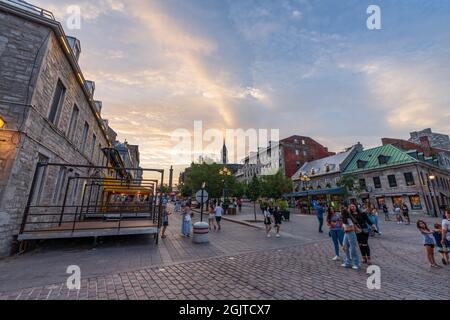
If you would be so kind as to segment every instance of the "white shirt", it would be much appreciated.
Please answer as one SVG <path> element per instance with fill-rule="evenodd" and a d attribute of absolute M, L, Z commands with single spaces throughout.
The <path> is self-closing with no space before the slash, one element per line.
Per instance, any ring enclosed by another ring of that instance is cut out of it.
<path fill-rule="evenodd" d="M 223 208 L 221 206 L 217 206 L 215 209 L 215 216 L 218 217 L 222 217 L 223 213 Z"/>
<path fill-rule="evenodd" d="M 450 220 L 446 219 L 445 218 L 442 222 L 442 226 L 443 230 L 447 230 L 446 237 L 447 240 L 450 241 Z"/>

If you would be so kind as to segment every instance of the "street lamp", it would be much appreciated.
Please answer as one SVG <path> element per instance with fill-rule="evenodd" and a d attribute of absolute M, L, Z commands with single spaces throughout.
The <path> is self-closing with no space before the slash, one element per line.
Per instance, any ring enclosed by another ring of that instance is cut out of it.
<path fill-rule="evenodd" d="M 435 203 L 435 196 L 434 183 L 433 185 L 435 178 L 436 180 L 436 176 L 432 175 L 430 175 L 428 185 L 429 183 L 429 189 L 431 197 L 431 201 L 433 206 L 434 214 L 435 217 L 438 217 L 437 211 Z"/>
<path fill-rule="evenodd" d="M 303 183 L 305 187 L 306 191 L 307 201 L 307 205 L 309 214 L 311 214 L 311 210 L 309 200 L 309 182 L 312 180 L 306 175 L 302 175 L 300 178 L 300 179 Z"/>
<path fill-rule="evenodd" d="M 5 125 L 6 124 L 3 118 L 1 116 L 0 118 L 0 129 L 4 129 L 3 128 Z"/>
<path fill-rule="evenodd" d="M 232 174 L 230 170 L 226 167 L 225 167 L 219 171 L 219 174 L 223 177 L 224 187 L 223 191 L 224 203 L 226 202 L 227 196 L 227 177 L 231 176 Z"/>

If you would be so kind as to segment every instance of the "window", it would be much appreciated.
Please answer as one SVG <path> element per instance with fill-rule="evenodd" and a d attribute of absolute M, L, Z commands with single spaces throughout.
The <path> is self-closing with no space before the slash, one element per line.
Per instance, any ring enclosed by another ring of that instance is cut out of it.
<path fill-rule="evenodd" d="M 384 165 L 387 164 L 388 160 L 388 157 L 383 155 L 381 155 L 378 157 L 378 161 L 380 165 Z"/>
<path fill-rule="evenodd" d="M 78 121 L 79 111 L 78 107 L 75 104 L 73 107 L 72 114 L 70 120 L 68 132 L 67 137 L 68 135 L 69 140 L 73 140 L 77 125 Z"/>
<path fill-rule="evenodd" d="M 360 169 L 364 168 L 366 166 L 367 162 L 362 160 L 358 160 L 357 163 L 357 167 Z"/>
<path fill-rule="evenodd" d="M 59 118 L 60 110 L 61 107 L 63 103 L 66 89 L 60 80 L 58 80 L 55 91 L 49 114 L 48 118 L 52 123 L 56 125 Z"/>
<path fill-rule="evenodd" d="M 74 205 L 77 203 L 78 195 L 78 191 L 80 180 L 79 181 L 80 175 L 81 174 L 75 173 L 74 177 L 75 178 L 71 179 L 72 183 L 72 192 L 71 197 L 72 201 L 72 205 Z"/>
<path fill-rule="evenodd" d="M 91 157 L 92 161 L 94 161 L 95 149 L 97 142 L 97 138 L 95 134 L 93 134 L 92 141 L 91 153 Z"/>
<path fill-rule="evenodd" d="M 359 179 L 359 185 L 361 189 L 365 190 L 367 186 L 366 184 L 366 180 L 364 179 Z"/>
<path fill-rule="evenodd" d="M 422 206 L 420 196 L 418 195 L 414 195 L 409 197 L 411 206 L 411 210 L 422 210 Z"/>
<path fill-rule="evenodd" d="M 62 200 L 64 192 L 65 183 L 66 183 L 67 168 L 63 167 L 61 167 L 57 178 L 57 181 L 53 198 L 53 204 L 60 204 Z"/>
<path fill-rule="evenodd" d="M 380 177 L 374 177 L 373 179 L 374 185 L 376 189 L 380 189 L 382 188 L 381 181 Z"/>
<path fill-rule="evenodd" d="M 87 138 L 89 130 L 89 126 L 87 122 L 85 122 L 83 130 L 82 138 L 81 143 L 81 152 L 84 152 L 86 146 Z"/>
<path fill-rule="evenodd" d="M 300 156 L 300 150 L 296 149 L 295 151 L 295 155 L 298 156 Z"/>
<path fill-rule="evenodd" d="M 390 175 L 388 176 L 389 186 L 392 188 L 397 187 L 397 183 L 395 175 Z"/>
<path fill-rule="evenodd" d="M 408 186 L 414 186 L 415 184 L 414 178 L 412 173 L 410 172 L 408 172 L 404 174 L 407 187 Z"/>
<path fill-rule="evenodd" d="M 32 196 L 31 200 L 32 205 L 38 205 L 40 200 L 45 180 L 45 178 L 47 171 L 47 166 L 37 166 L 34 178 L 34 182 L 33 189 L 31 192 Z M 45 163 L 49 161 L 49 158 L 41 154 L 39 154 L 38 159 L 38 163 Z"/>
<path fill-rule="evenodd" d="M 306 144 L 305 140 L 302 140 L 302 145 L 306 145 Z"/>

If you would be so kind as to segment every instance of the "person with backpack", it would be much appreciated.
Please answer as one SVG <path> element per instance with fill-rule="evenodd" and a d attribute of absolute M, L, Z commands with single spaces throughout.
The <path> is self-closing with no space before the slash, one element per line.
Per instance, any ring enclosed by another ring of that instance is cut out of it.
<path fill-rule="evenodd" d="M 389 210 L 386 204 L 383 204 L 382 208 L 385 218 L 386 223 L 388 221 L 390 221 L 389 212 Z"/>
<path fill-rule="evenodd" d="M 350 215 L 353 219 L 355 224 L 359 230 L 356 233 L 358 243 L 364 264 L 371 265 L 371 251 L 369 245 L 369 238 L 371 230 L 375 230 L 376 228 L 369 218 L 367 213 L 365 209 L 359 211 L 354 204 L 351 204 L 349 208 Z"/>
<path fill-rule="evenodd" d="M 403 203 L 401 208 L 402 210 L 402 214 L 403 216 L 406 220 L 406 224 L 409 225 L 410 225 L 409 209 L 407 205 L 405 204 L 407 203 Z"/>

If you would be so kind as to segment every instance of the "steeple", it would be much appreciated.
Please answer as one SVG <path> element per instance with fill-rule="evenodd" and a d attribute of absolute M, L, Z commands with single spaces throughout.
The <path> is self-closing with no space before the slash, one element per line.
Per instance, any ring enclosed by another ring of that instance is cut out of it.
<path fill-rule="evenodd" d="M 223 145 L 221 153 L 221 156 L 222 164 L 228 164 L 228 151 L 226 146 L 226 142 L 224 138 Z"/>

